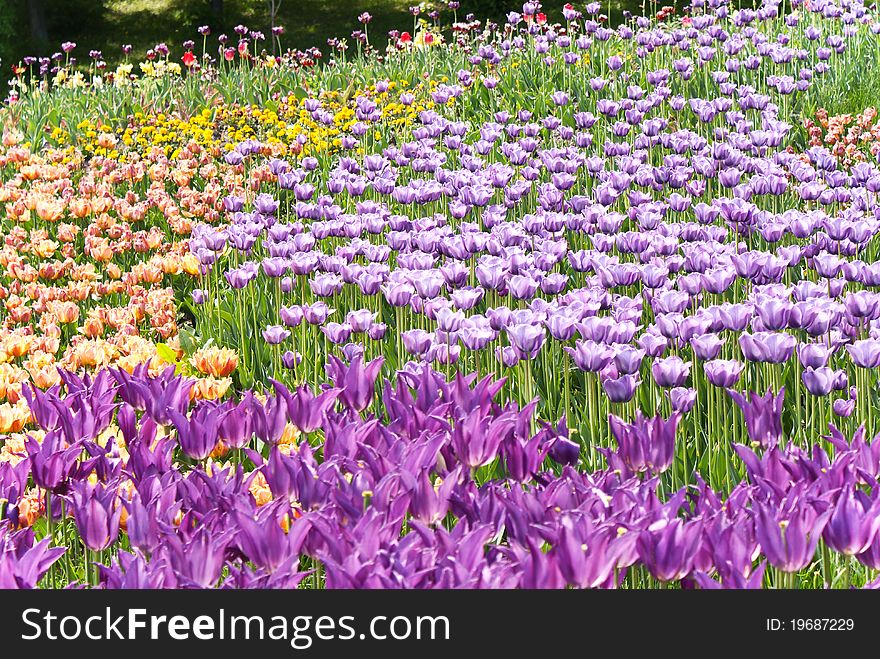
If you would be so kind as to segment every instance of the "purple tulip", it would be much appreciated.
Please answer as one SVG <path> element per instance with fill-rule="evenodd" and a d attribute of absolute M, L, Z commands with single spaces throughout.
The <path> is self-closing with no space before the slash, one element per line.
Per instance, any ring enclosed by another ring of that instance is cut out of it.
<path fill-rule="evenodd" d="M 513 432 L 516 418 L 512 413 L 506 413 L 494 418 L 487 417 L 481 409 L 477 408 L 471 412 L 457 423 L 452 433 L 452 445 L 459 460 L 470 469 L 475 469 L 490 463 L 494 460 L 503 441 Z"/>
<path fill-rule="evenodd" d="M 189 457 L 195 460 L 204 460 L 211 454 L 218 442 L 221 417 L 217 412 L 218 408 L 212 404 L 202 403 L 196 407 L 188 418 L 177 410 L 168 410 L 171 420 L 178 432 L 178 441 L 183 452 Z"/>
<path fill-rule="evenodd" d="M 505 470 L 510 478 L 517 482 L 526 483 L 531 481 L 539 471 L 544 459 L 548 453 L 550 446 L 545 441 L 544 434 L 540 433 L 528 438 L 527 428 L 525 432 L 515 432 L 507 437 L 506 441 L 501 444 L 501 453 L 504 459 Z M 527 419 L 531 416 L 532 410 L 528 407 L 524 410 Z"/>
<path fill-rule="evenodd" d="M 636 420 L 630 424 L 613 415 L 609 415 L 609 423 L 612 435 L 618 445 L 618 455 L 633 472 L 643 472 L 648 471 L 654 474 L 663 473 L 672 463 L 674 455 L 676 429 L 681 416 L 679 412 L 675 412 L 668 420 L 658 415 L 651 418 L 645 417 L 637 411 Z"/>
<path fill-rule="evenodd" d="M 739 337 L 739 344 L 742 349 L 744 357 L 750 361 L 780 364 L 789 360 L 798 342 L 794 336 L 785 333 L 769 332 L 758 332 L 754 334 L 743 333 Z"/>
<path fill-rule="evenodd" d="M 60 430 L 53 430 L 46 435 L 41 444 L 29 436 L 25 444 L 31 463 L 31 474 L 36 485 L 41 488 L 59 494 L 65 493 L 71 484 L 71 476 L 77 465 L 77 460 L 82 451 L 82 447 L 79 443 L 67 446 Z"/>
<path fill-rule="evenodd" d="M 281 357 L 282 365 L 288 369 L 295 369 L 302 361 L 302 356 L 299 352 L 288 350 L 283 353 Z"/>
<path fill-rule="evenodd" d="M 876 341 L 872 339 L 865 339 L 846 346 L 849 355 L 855 365 L 867 369 L 874 369 L 880 367 L 880 341 Z"/>
<path fill-rule="evenodd" d="M 252 393 L 248 392 L 237 405 L 232 404 L 227 407 L 220 420 L 216 436 L 227 446 L 234 449 L 241 449 L 248 445 L 254 434 L 254 412 L 256 403 Z"/>
<path fill-rule="evenodd" d="M 235 541 L 245 556 L 258 567 L 271 572 L 283 568 L 289 570 L 298 566 L 301 548 L 311 528 L 310 521 L 306 518 L 295 521 L 288 532 L 282 527 L 281 518 L 287 513 L 285 509 L 289 509 L 289 505 L 276 505 L 270 504 L 259 510 L 255 517 L 236 509 L 233 517 L 238 530 Z"/>
<path fill-rule="evenodd" d="M 94 485 L 86 481 L 79 481 L 73 484 L 71 495 L 73 513 L 79 535 L 88 549 L 95 552 L 102 551 L 115 542 L 118 536 L 122 507 L 119 502 L 117 487 L 113 484 L 106 486 L 99 484 Z"/>
<path fill-rule="evenodd" d="M 802 373 L 802 380 L 809 393 L 815 396 L 827 396 L 831 391 L 834 385 L 835 379 L 835 372 L 831 369 L 825 366 L 816 368 L 807 367 Z"/>
<path fill-rule="evenodd" d="M 251 399 L 253 419 L 253 430 L 257 438 L 269 445 L 274 445 L 283 437 L 288 421 L 288 401 L 290 393 L 286 387 L 277 381 L 270 379 L 276 395 L 269 395 L 265 397 L 265 402 L 261 403 L 255 398 Z"/>
<path fill-rule="evenodd" d="M 835 551 L 850 556 L 862 553 L 870 547 L 880 527 L 880 499 L 875 495 L 872 501 L 862 490 L 858 490 L 851 484 L 847 484 L 839 495 L 824 530 L 823 537 L 830 548 Z"/>
<path fill-rule="evenodd" d="M 680 358 L 676 356 L 672 356 L 667 358 L 655 360 L 652 365 L 652 374 L 654 379 L 658 386 L 667 388 L 683 386 L 688 377 L 690 372 L 691 362 L 685 362 Z"/>
<path fill-rule="evenodd" d="M 358 356 L 347 366 L 336 357 L 331 355 L 327 367 L 328 374 L 340 392 L 339 398 L 352 410 L 359 413 L 366 409 L 372 401 L 374 393 L 375 382 L 384 361 L 381 356 L 364 365 L 362 356 Z"/>
<path fill-rule="evenodd" d="M 432 340 L 430 335 L 427 331 L 420 329 L 414 329 L 401 332 L 401 337 L 403 341 L 404 348 L 409 354 L 416 355 L 422 355 L 429 349 Z"/>
<path fill-rule="evenodd" d="M 625 403 L 631 401 L 641 381 L 637 374 L 629 374 L 614 378 L 602 378 L 602 384 L 603 388 L 610 402 L 615 403 Z"/>
<path fill-rule="evenodd" d="M 414 518 L 429 526 L 434 526 L 445 518 L 449 510 L 451 493 L 459 485 L 460 477 L 460 469 L 455 469 L 444 477 L 431 482 L 427 469 L 423 471 L 420 476 L 411 479 L 408 485 L 410 489 L 410 512 Z"/>
<path fill-rule="evenodd" d="M 769 563 L 778 569 L 787 572 L 797 572 L 803 569 L 813 561 L 817 545 L 827 522 L 831 514 L 830 510 L 820 511 L 813 502 L 808 501 L 802 492 L 803 488 L 795 487 L 781 503 L 755 501 L 754 506 L 756 515 L 755 522 L 756 537 Z"/>
<path fill-rule="evenodd" d="M 693 408 L 696 401 L 697 391 L 693 389 L 681 387 L 670 389 L 668 393 L 673 410 L 686 414 Z"/>
<path fill-rule="evenodd" d="M 567 583 L 579 588 L 589 588 L 608 587 L 612 583 L 619 552 L 617 539 L 612 530 L 607 528 L 596 528 L 585 519 L 577 519 L 568 516 L 562 519 L 558 533 L 551 552 L 561 573 Z"/>
<path fill-rule="evenodd" d="M 837 416 L 847 418 L 851 416 L 855 410 L 856 400 L 852 398 L 848 399 L 840 398 L 842 399 L 835 399 L 832 405 L 833 413 Z"/>
<path fill-rule="evenodd" d="M 216 587 L 225 563 L 224 558 L 227 546 L 232 542 L 232 535 L 228 532 L 215 532 L 204 526 L 198 526 L 189 538 L 170 534 L 166 535 L 163 552 L 182 585 L 199 588 Z"/>
<path fill-rule="evenodd" d="M 723 360 L 717 359 L 704 363 L 703 368 L 708 381 L 714 386 L 728 388 L 734 386 L 739 380 L 745 365 L 735 360 Z"/>
<path fill-rule="evenodd" d="M 698 359 L 707 361 L 716 359 L 720 351 L 724 344 L 724 340 L 714 334 L 704 334 L 704 335 L 693 337 L 690 342 L 695 355 Z"/>
<path fill-rule="evenodd" d="M 331 409 L 340 393 L 340 389 L 328 389 L 315 396 L 307 385 L 301 385 L 294 393 L 280 387 L 279 391 L 287 404 L 287 414 L 289 419 L 302 433 L 309 434 L 321 428 L 327 413 Z"/>
<path fill-rule="evenodd" d="M 67 550 L 62 547 L 50 547 L 51 539 L 46 537 L 34 545 L 34 534 L 30 529 L 13 534 L 4 534 L 5 537 L 0 536 L 0 589 L 35 589 L 40 581 L 53 565 Z M 17 535 L 16 541 L 10 536 Z"/>
<path fill-rule="evenodd" d="M 295 306 L 288 307 L 282 306 L 280 309 L 280 317 L 285 326 L 292 327 L 297 327 L 302 321 L 304 316 L 302 308 L 299 306 L 293 305 Z"/>
<path fill-rule="evenodd" d="M 565 347 L 566 352 L 570 354 L 575 364 L 579 369 L 590 372 L 597 372 L 603 369 L 612 360 L 614 353 L 608 348 L 591 340 L 576 342 L 575 348 Z"/>
<path fill-rule="evenodd" d="M 766 449 L 776 446 L 782 438 L 782 410 L 785 392 L 784 386 L 775 397 L 769 389 L 765 395 L 759 397 L 755 392 L 748 392 L 749 400 L 738 392 L 728 389 L 728 393 L 741 409 L 745 420 L 749 437 L 752 441 Z"/>
<path fill-rule="evenodd" d="M 690 574 L 693 568 L 693 562 L 702 538 L 703 526 L 701 521 L 687 521 L 680 519 L 658 521 L 639 534 L 637 543 L 639 556 L 653 576 L 661 582 L 667 582 L 681 579 Z"/>
<path fill-rule="evenodd" d="M 805 343 L 798 346 L 797 352 L 799 361 L 804 368 L 818 369 L 826 366 L 830 355 L 829 349 L 823 343 Z"/>
<path fill-rule="evenodd" d="M 645 354 L 644 350 L 627 345 L 617 347 L 613 360 L 619 374 L 623 375 L 637 373 L 641 366 Z"/>
<path fill-rule="evenodd" d="M 507 334 L 511 344 L 516 348 L 522 359 L 534 359 L 538 354 L 546 338 L 545 329 L 540 326 L 525 324 L 511 326 L 507 328 Z"/>

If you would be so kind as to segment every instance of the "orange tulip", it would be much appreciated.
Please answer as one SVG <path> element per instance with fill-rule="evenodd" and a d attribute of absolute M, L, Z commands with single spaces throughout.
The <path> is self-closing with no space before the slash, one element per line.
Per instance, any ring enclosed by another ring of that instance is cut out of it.
<path fill-rule="evenodd" d="M 92 204 L 88 199 L 80 198 L 70 200 L 69 209 L 72 215 L 77 218 L 80 219 L 85 217 L 92 213 Z"/>
<path fill-rule="evenodd" d="M 23 497 L 18 506 L 19 522 L 22 527 L 31 527 L 44 513 L 44 498 L 38 489 L 34 488 Z"/>
<path fill-rule="evenodd" d="M 228 390 L 232 383 L 230 378 L 217 379 L 209 378 L 197 379 L 189 394 L 192 400 L 216 400 L 222 397 Z"/>
<path fill-rule="evenodd" d="M 238 356 L 235 351 L 227 348 L 210 347 L 210 348 L 201 349 L 194 353 L 192 357 L 192 362 L 198 371 L 204 374 L 220 378 L 229 376 L 235 369 L 238 364 Z"/>
<path fill-rule="evenodd" d="M 40 389 L 44 390 L 61 383 L 61 378 L 57 368 L 54 363 L 51 365 L 43 366 L 38 368 L 28 369 L 34 385 Z"/>
<path fill-rule="evenodd" d="M 87 337 L 93 339 L 102 336 L 104 332 L 104 323 L 99 318 L 93 317 L 89 317 L 84 323 L 79 331 Z"/>
<path fill-rule="evenodd" d="M 26 406 L 12 405 L 8 403 L 4 403 L 0 405 L 0 434 L 4 434 L 20 432 L 30 418 L 30 412 Z"/>
<path fill-rule="evenodd" d="M 65 207 L 64 202 L 53 199 L 41 199 L 36 202 L 35 210 L 38 217 L 43 220 L 52 222 L 56 221 L 62 217 Z"/>

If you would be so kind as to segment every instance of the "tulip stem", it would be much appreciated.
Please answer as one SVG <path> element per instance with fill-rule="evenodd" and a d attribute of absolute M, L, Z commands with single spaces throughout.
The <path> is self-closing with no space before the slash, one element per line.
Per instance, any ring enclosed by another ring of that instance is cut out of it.
<path fill-rule="evenodd" d="M 823 540 L 822 545 L 823 573 L 824 577 L 825 588 L 830 590 L 832 583 L 831 561 L 830 554 L 830 550 L 826 543 Z"/>
<path fill-rule="evenodd" d="M 238 299 L 239 333 L 240 343 L 239 347 L 242 357 L 242 369 L 246 378 L 249 376 L 248 369 L 248 363 L 249 351 L 246 347 L 246 341 L 244 321 L 244 306 L 243 293 L 239 291 Z M 247 382 L 241 382 L 242 387 L 247 386 Z"/>
<path fill-rule="evenodd" d="M 70 551 L 70 543 L 68 539 L 67 525 L 65 524 L 66 516 L 64 498 L 61 501 L 61 524 L 63 544 L 69 550 L 65 552 L 65 573 L 68 584 L 72 581 L 72 569 Z"/>
<path fill-rule="evenodd" d="M 49 490 L 46 490 L 46 498 L 45 503 L 47 522 L 47 534 L 50 541 L 50 546 L 55 544 L 53 519 L 52 518 L 51 493 Z M 54 569 L 50 568 L 49 572 L 50 586 L 53 590 L 56 586 L 55 577 L 55 573 Z"/>
<path fill-rule="evenodd" d="M 567 363 L 563 363 L 564 383 L 564 411 L 567 423 L 571 423 L 570 410 L 570 371 Z"/>
<path fill-rule="evenodd" d="M 90 574 L 87 564 L 86 570 L 86 574 L 90 576 L 89 581 L 92 586 L 97 587 L 99 580 L 98 561 L 99 563 L 99 552 L 89 549 L 87 558 L 91 559 L 91 565 L 92 569 Z"/>

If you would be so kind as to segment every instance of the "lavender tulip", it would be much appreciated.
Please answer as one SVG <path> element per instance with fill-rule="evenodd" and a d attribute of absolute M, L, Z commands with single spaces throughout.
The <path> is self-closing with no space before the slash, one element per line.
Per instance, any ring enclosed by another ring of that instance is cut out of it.
<path fill-rule="evenodd" d="M 755 443 L 765 448 L 776 446 L 782 437 L 782 408 L 785 392 L 784 386 L 775 397 L 769 389 L 764 396 L 760 396 L 750 391 L 748 400 L 741 394 L 728 388 L 728 393 L 741 409 L 746 423 L 749 437 Z"/>

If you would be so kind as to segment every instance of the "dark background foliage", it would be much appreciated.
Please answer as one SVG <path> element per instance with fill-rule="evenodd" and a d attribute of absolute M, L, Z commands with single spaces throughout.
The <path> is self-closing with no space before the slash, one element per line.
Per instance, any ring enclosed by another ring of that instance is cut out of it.
<path fill-rule="evenodd" d="M 47 56 L 60 50 L 61 42 L 72 41 L 78 45 L 72 54 L 79 63 L 87 63 L 90 50 L 98 50 L 111 68 L 122 58 L 121 45 L 131 44 L 135 61 L 140 61 L 147 50 L 159 43 L 167 43 L 175 59 L 181 57 L 181 43 L 191 38 L 201 47 L 197 27 L 209 25 L 213 34 L 231 33 L 236 25 L 242 24 L 268 35 L 273 24 L 283 26 L 282 48 L 306 48 L 316 46 L 325 50 L 327 38 L 348 37 L 359 28 L 358 15 L 366 10 L 374 17 L 367 28 L 373 45 L 383 46 L 390 29 L 413 31 L 414 21 L 408 8 L 419 3 L 415 0 L 230 0 L 0 0 L 0 98 L 5 96 L 6 82 L 13 76 L 12 67 L 28 55 Z M 508 11 L 521 10 L 522 0 L 460 0 L 457 18 L 462 21 L 470 13 L 480 20 L 504 21 Z M 603 12 L 610 6 L 612 23 L 619 22 L 625 9 L 640 15 L 640 0 L 609 0 L 602 0 Z M 543 10 L 551 20 L 562 20 L 561 10 L 565 0 L 547 0 Z M 434 0 L 433 7 L 442 8 L 441 25 L 448 27 L 453 20 L 453 13 L 445 8 L 447 0 Z M 582 9 L 586 2 L 574 2 Z M 655 5 L 665 4 L 664 0 L 657 0 Z"/>
<path fill-rule="evenodd" d="M 269 0 L 109 0 L 0 0 L 0 55 L 5 70 L 25 55 L 47 55 L 58 50 L 62 41 L 75 41 L 78 45 L 77 53 L 81 61 L 91 49 L 100 50 L 110 65 L 119 59 L 121 44 L 131 44 L 137 57 L 157 43 L 164 42 L 176 50 L 185 39 L 199 39 L 195 29 L 200 25 L 210 25 L 214 33 L 230 32 L 235 25 L 242 23 L 267 34 L 272 24 L 270 15 L 272 4 Z M 274 0 L 278 12 L 274 23 L 284 26 L 286 31 L 281 43 L 285 47 L 302 48 L 325 45 L 327 38 L 346 36 L 359 27 L 357 16 L 364 11 L 370 12 L 374 18 L 368 29 L 374 41 L 383 40 L 390 29 L 411 30 L 413 22 L 408 5 L 419 3 L 412 0 Z M 519 0 L 461 0 L 458 18 L 463 19 L 468 12 L 481 19 L 503 20 L 506 12 L 521 7 Z M 635 11 L 639 0 L 614 0 L 615 14 L 625 7 Z M 545 10 L 551 18 L 559 18 L 562 0 L 547 4 Z M 451 11 L 445 10 L 443 21 L 446 26 L 452 21 Z"/>

